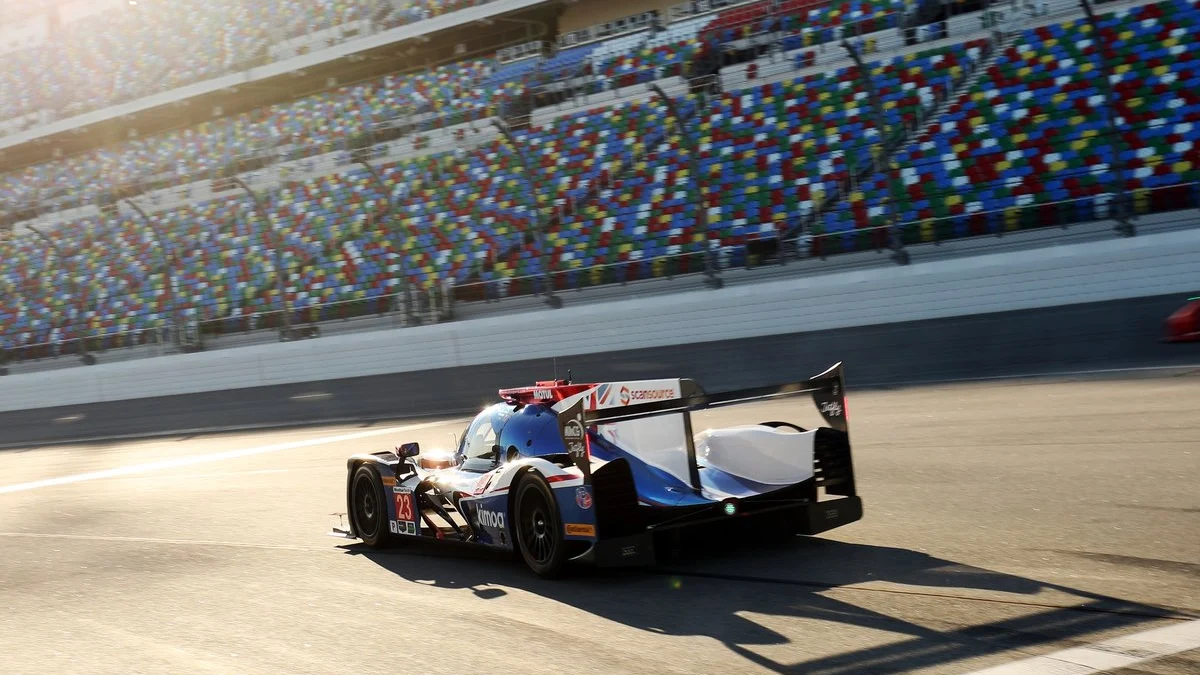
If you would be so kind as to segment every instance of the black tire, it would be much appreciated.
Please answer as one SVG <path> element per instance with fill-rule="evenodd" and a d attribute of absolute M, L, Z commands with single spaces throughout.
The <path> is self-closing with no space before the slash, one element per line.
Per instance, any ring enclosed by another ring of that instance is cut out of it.
<path fill-rule="evenodd" d="M 366 545 L 376 548 L 382 548 L 389 542 L 388 519 L 388 508 L 379 472 L 372 466 L 364 464 L 357 468 L 352 477 L 350 507 L 356 534 Z"/>
<path fill-rule="evenodd" d="M 527 473 L 519 481 L 513 512 L 514 532 L 520 554 L 529 568 L 542 578 L 559 578 L 565 570 L 567 559 L 566 543 L 564 539 L 563 525 L 556 501 L 549 486 L 541 476 L 535 473 Z"/>

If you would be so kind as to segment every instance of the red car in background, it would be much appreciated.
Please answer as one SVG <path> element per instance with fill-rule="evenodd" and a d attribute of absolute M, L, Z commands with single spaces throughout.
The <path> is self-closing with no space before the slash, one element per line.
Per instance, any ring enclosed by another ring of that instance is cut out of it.
<path fill-rule="evenodd" d="M 1187 303 L 1169 316 L 1166 321 L 1166 342 L 1189 342 L 1200 341 L 1200 296 L 1188 298 Z"/>

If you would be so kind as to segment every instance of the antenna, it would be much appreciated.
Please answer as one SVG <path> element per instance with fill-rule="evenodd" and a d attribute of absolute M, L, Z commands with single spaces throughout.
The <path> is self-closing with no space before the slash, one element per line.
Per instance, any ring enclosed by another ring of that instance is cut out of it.
<path fill-rule="evenodd" d="M 567 384 L 571 384 L 572 382 L 572 373 L 571 369 L 568 369 L 567 374 Z"/>
<path fill-rule="evenodd" d="M 557 356 L 552 357 L 553 361 L 553 378 L 556 382 L 558 380 L 557 375 Z"/>

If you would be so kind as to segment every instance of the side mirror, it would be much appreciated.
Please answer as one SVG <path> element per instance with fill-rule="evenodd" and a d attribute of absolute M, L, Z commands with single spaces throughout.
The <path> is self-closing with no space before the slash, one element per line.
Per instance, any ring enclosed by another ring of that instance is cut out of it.
<path fill-rule="evenodd" d="M 500 462 L 502 456 L 503 450 L 501 445 L 496 444 L 492 446 L 492 452 L 493 458 L 495 462 Z"/>
<path fill-rule="evenodd" d="M 402 445 L 397 448 L 397 455 L 402 458 L 410 458 L 419 455 L 420 451 L 419 443 L 415 442 L 411 442 Z"/>

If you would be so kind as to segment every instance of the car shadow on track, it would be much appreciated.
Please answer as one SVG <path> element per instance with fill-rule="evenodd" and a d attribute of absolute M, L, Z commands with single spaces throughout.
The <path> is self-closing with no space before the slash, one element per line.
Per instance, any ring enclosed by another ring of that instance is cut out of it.
<path fill-rule="evenodd" d="M 752 663 L 778 673 L 858 674 L 863 673 L 903 673 L 1060 641 L 1075 641 L 1103 631 L 1131 628 L 1177 614 L 1168 609 L 1139 604 L 950 561 L 912 550 L 801 537 L 781 543 L 743 542 L 716 550 L 699 545 L 685 546 L 676 559 L 647 570 L 595 570 L 582 567 L 565 580 L 547 581 L 536 577 L 510 556 L 472 549 L 443 548 L 421 543 L 379 552 L 354 545 L 344 548 L 414 583 L 452 590 L 469 589 L 481 599 L 507 596 L 504 587 L 519 589 L 628 626 L 658 634 L 711 637 Z M 795 660 L 784 663 L 761 654 L 762 648 L 793 644 L 788 637 L 746 617 L 755 614 L 849 626 L 892 634 L 880 644 L 814 657 L 810 645 L 795 645 Z M 889 582 L 886 588 L 859 588 L 853 593 L 826 593 L 871 582 Z"/>

